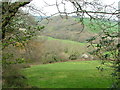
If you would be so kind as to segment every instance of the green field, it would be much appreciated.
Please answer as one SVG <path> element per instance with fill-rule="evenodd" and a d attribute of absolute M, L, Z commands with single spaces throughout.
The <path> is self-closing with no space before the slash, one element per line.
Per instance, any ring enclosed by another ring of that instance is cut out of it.
<path fill-rule="evenodd" d="M 105 28 L 107 29 L 105 30 L 111 33 L 114 32 L 118 32 L 118 23 L 113 21 L 102 20 L 98 19 L 94 20 L 95 19 L 91 20 L 89 18 L 85 18 L 84 17 L 83 22 L 87 31 L 90 32 L 97 33 L 101 32 L 101 27 L 99 26 L 105 25 L 104 29 Z M 75 18 L 76 21 L 80 21 L 80 19 L 79 18 Z"/>
<path fill-rule="evenodd" d="M 56 63 L 51 64 L 35 65 L 31 66 L 31 68 L 28 68 L 23 70 L 23 74 L 25 74 L 28 79 L 27 83 L 32 86 L 34 86 L 40 88 L 107 88 L 111 87 L 112 83 L 111 75 L 110 77 L 111 72 L 110 68 L 106 67 L 103 67 L 106 69 L 102 71 L 104 72 L 99 71 L 96 67 L 100 65 L 100 61 L 76 61 L 72 62 L 68 62 Z"/>
<path fill-rule="evenodd" d="M 57 39 L 52 37 L 46 36 L 37 36 L 37 40 L 41 39 L 45 39 L 50 41 L 51 40 L 56 40 L 58 43 L 58 41 L 62 43 L 72 44 L 76 45 L 80 45 L 85 46 L 83 45 L 88 45 L 88 43 L 82 43 L 75 41 L 69 40 Z"/>

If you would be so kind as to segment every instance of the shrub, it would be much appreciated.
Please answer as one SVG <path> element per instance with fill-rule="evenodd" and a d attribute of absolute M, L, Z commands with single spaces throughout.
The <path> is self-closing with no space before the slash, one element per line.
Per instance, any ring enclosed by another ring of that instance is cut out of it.
<path fill-rule="evenodd" d="M 20 69 L 21 70 L 23 66 L 20 65 L 20 64 L 16 64 L 14 65 L 10 65 L 5 68 L 3 68 L 3 87 L 18 87 L 16 88 L 20 87 L 24 87 L 28 86 L 26 82 L 25 82 L 27 78 L 23 75 L 20 73 Z"/>
<path fill-rule="evenodd" d="M 69 59 L 72 60 L 76 60 L 77 59 L 77 55 L 73 54 L 71 55 L 70 55 Z"/>

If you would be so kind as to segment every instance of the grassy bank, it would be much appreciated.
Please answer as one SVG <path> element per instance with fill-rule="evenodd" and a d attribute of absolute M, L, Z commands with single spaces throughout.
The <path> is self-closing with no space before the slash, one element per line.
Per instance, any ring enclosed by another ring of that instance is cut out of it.
<path fill-rule="evenodd" d="M 67 43 L 77 45 L 87 45 L 87 43 L 82 43 L 75 41 L 70 40 L 58 39 L 52 37 L 46 36 L 39 36 L 37 37 L 39 41 L 39 39 L 51 40 L 55 40 L 58 41 L 62 43 Z"/>
<path fill-rule="evenodd" d="M 112 80 L 110 76 L 111 71 L 110 68 L 106 67 L 103 67 L 106 69 L 101 72 L 96 69 L 96 67 L 100 65 L 100 62 L 98 61 L 74 61 L 76 62 L 71 62 L 55 63 L 51 64 L 37 65 L 33 66 L 30 68 L 24 69 L 23 72 L 27 77 L 28 79 L 28 84 L 34 86 L 41 88 L 107 88 L 111 87 L 112 83 Z"/>

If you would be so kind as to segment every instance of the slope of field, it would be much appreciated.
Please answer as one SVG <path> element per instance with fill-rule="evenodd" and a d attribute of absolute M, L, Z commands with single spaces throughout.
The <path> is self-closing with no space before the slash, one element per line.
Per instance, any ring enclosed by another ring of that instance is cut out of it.
<path fill-rule="evenodd" d="M 102 32 L 103 25 L 105 29 L 105 30 L 111 33 L 116 32 L 118 32 L 118 22 L 112 21 L 103 20 L 101 19 L 91 20 L 88 18 L 84 18 L 83 23 L 84 21 L 85 29 L 86 30 L 89 32 L 97 33 L 98 34 L 100 32 Z M 74 19 L 78 21 L 79 21 L 79 18 Z"/>
<path fill-rule="evenodd" d="M 38 40 L 41 38 L 49 40 L 53 40 L 60 41 L 62 43 L 67 43 L 77 45 L 88 45 L 88 43 L 82 43 L 75 41 L 69 40 L 59 39 L 46 36 L 38 36 Z"/>
<path fill-rule="evenodd" d="M 106 67 L 105 66 L 103 72 L 99 71 L 97 71 L 99 70 L 95 67 L 100 66 L 100 62 L 98 61 L 75 61 L 73 62 L 69 62 L 57 63 L 49 64 L 39 65 L 31 66 L 31 68 L 24 69 L 22 72 L 23 72 L 28 79 L 28 81 L 27 81 L 29 85 L 41 88 L 107 88 L 111 87 L 112 83 L 112 78 L 110 76 L 111 71 L 110 68 Z"/>

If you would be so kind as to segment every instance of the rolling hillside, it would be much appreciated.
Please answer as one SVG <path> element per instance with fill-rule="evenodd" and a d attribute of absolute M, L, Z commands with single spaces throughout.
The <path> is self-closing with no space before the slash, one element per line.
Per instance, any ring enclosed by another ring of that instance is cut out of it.
<path fill-rule="evenodd" d="M 66 19 L 65 15 L 62 19 L 60 16 L 54 16 L 56 17 L 52 17 L 49 21 L 49 22 L 46 20 L 44 20 L 38 24 L 43 25 L 45 25 L 45 29 L 41 31 L 41 35 L 42 35 L 48 36 L 60 39 L 73 40 L 73 41 L 84 42 L 91 37 L 93 37 L 94 35 L 98 35 L 97 34 L 88 30 L 87 29 L 86 27 L 84 31 L 82 31 L 83 29 L 83 27 L 80 22 L 79 22 L 73 17 L 68 17 L 68 19 Z"/>
<path fill-rule="evenodd" d="M 107 28 L 107 24 L 109 28 L 109 25 L 113 25 L 113 27 L 116 23 L 117 25 L 117 22 L 102 20 L 94 20 L 90 21 L 88 18 L 84 18 L 84 31 L 83 29 L 83 25 L 81 23 L 79 18 L 73 17 L 68 16 L 67 20 L 65 16 L 62 17 L 64 18 L 62 18 L 59 16 L 53 16 L 55 17 L 51 17 L 49 20 L 49 21 L 45 19 L 43 20 L 41 20 L 43 21 L 38 24 L 46 26 L 45 27 L 41 32 L 41 34 L 39 35 L 49 36 L 54 38 L 63 39 L 76 41 L 81 42 L 86 42 L 86 40 L 94 36 L 96 36 L 102 31 L 100 27 L 101 26 L 105 24 Z M 106 29 L 107 31 L 112 32 L 117 32 L 118 30 L 118 26 L 114 26 L 116 27 Z M 94 41 L 97 42 L 97 41 L 98 40 Z"/>

